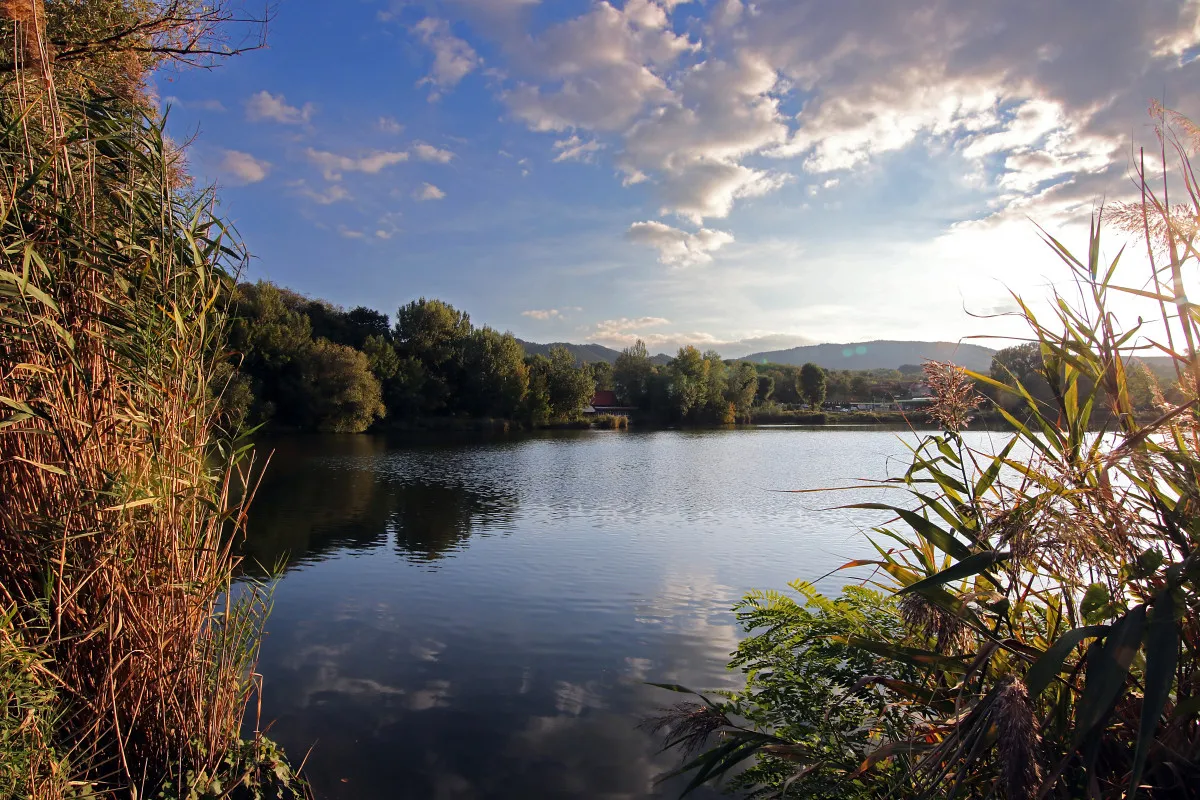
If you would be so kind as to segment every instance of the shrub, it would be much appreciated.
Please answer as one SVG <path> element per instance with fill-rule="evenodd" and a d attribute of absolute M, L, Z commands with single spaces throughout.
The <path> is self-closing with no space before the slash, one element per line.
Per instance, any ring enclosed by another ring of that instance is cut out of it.
<path fill-rule="evenodd" d="M 304 396 L 304 417 L 301 423 L 304 427 L 321 431 L 345 433 L 360 433 L 385 414 L 379 382 L 371 371 L 367 355 L 346 345 L 336 344 L 324 339 L 318 339 L 303 352 L 300 371 Z"/>

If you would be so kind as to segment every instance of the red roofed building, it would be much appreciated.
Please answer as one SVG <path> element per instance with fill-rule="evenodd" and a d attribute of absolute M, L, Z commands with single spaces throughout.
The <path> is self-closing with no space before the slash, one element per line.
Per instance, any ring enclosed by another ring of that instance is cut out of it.
<path fill-rule="evenodd" d="M 583 410 L 583 414 L 616 414 L 637 411 L 636 407 L 621 406 L 615 392 L 609 390 L 597 390 L 593 396 L 590 402 Z"/>

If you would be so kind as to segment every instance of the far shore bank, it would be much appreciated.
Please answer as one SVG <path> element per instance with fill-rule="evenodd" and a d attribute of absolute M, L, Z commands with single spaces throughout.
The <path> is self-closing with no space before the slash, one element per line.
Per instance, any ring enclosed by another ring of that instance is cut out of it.
<path fill-rule="evenodd" d="M 588 416 L 534 427 L 523 421 L 484 417 L 413 417 L 397 420 L 383 420 L 366 431 L 371 434 L 456 434 L 471 433 L 500 434 L 571 430 L 634 430 L 638 431 L 736 429 L 760 427 L 873 427 L 899 429 L 932 430 L 937 428 L 922 412 L 831 412 L 786 411 L 752 416 L 751 420 L 732 424 L 682 424 L 645 416 L 605 415 Z M 972 427 L 987 429 L 1011 429 L 1009 423 L 997 412 L 984 412 L 973 416 Z M 315 433 L 281 426 L 270 426 L 259 431 L 270 436 Z"/>

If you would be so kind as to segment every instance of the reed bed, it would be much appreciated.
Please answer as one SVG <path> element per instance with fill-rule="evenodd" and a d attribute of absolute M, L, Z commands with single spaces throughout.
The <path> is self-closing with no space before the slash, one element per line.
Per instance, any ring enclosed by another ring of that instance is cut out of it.
<path fill-rule="evenodd" d="M 261 587 L 230 591 L 237 559 L 231 548 L 253 493 L 245 481 L 250 465 L 229 443 L 218 417 L 218 361 L 224 358 L 221 294 L 246 255 L 232 233 L 212 214 L 213 196 L 188 189 L 179 159 L 157 122 L 123 100 L 56 98 L 52 75 L 43 70 L 17 78 L 0 97 L 0 247 L 0 557 L 0 672 L 32 686 L 54 723 L 18 733 L 30 751 L 26 774 L 0 777 L 23 786 L 17 793 L 46 799 L 88 790 L 126 795 L 224 796 L 242 719 L 255 687 L 254 664 L 268 597 Z M 252 784 L 252 768 L 237 780 Z"/>

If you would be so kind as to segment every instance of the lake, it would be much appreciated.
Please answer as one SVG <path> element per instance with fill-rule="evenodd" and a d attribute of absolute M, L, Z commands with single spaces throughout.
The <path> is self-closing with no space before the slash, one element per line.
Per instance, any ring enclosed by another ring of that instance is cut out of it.
<path fill-rule="evenodd" d="M 880 520 L 880 513 L 818 510 L 865 499 L 867 491 L 796 494 L 777 491 L 837 486 L 904 472 L 911 434 L 871 429 L 762 427 L 732 430 L 636 432 L 576 431 L 500 438 L 426 442 L 370 436 L 317 436 L 271 441 L 274 456 L 253 507 L 245 553 L 262 564 L 285 563 L 259 664 L 264 679 L 263 720 L 273 721 L 270 733 L 298 763 L 312 747 L 305 770 L 319 798 L 616 798 L 677 797 L 682 784 L 656 781 L 678 763 L 636 726 L 642 718 L 682 697 L 647 685 L 647 681 L 680 683 L 696 688 L 733 688 L 740 680 L 725 665 L 741 634 L 730 608 L 749 588 L 784 588 L 791 579 L 814 580 L 848 560 L 872 553 L 862 532 Z M 821 585 L 833 592 L 847 579 L 835 576 Z"/>

